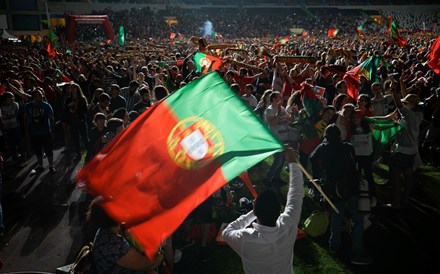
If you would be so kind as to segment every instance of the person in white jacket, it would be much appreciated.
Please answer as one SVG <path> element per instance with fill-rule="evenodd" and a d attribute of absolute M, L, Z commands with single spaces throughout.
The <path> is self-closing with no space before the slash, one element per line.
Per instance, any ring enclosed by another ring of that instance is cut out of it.
<path fill-rule="evenodd" d="M 301 212 L 304 194 L 303 177 L 302 173 L 297 163 L 296 152 L 292 149 L 285 149 L 285 156 L 289 163 L 290 179 L 286 205 L 283 213 L 280 214 L 281 208 L 277 195 L 272 190 L 267 190 L 261 193 L 255 200 L 253 211 L 241 216 L 236 220 L 230 223 L 224 230 L 222 234 L 224 239 L 229 246 L 241 257 L 245 273 L 272 273 L 270 274 L 280 273 L 293 274 L 293 253 Z"/>

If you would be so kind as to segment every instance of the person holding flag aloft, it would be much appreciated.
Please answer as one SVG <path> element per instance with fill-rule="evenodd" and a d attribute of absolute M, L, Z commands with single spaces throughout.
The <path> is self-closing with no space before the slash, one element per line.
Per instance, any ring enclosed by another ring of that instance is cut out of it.
<path fill-rule="evenodd" d="M 281 206 L 277 196 L 272 190 L 267 190 L 261 193 L 256 199 L 254 205 L 253 210 L 229 224 L 223 231 L 222 235 L 227 244 L 241 257 L 245 273 L 293 273 L 293 251 L 301 213 L 304 194 L 303 176 L 296 157 L 296 151 L 288 147 L 283 153 L 288 163 L 290 172 L 289 187 L 287 198 L 287 202 L 284 210 L 280 215 Z"/>

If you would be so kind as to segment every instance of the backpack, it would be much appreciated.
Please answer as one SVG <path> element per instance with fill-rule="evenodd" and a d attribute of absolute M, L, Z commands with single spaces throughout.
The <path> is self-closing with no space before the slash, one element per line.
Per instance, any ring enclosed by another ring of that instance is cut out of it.
<path fill-rule="evenodd" d="M 329 223 L 329 219 L 328 212 L 317 210 L 316 210 L 311 213 L 311 215 L 305 220 L 304 225 L 304 230 L 309 236 L 314 237 L 320 236 L 326 233 Z"/>
<path fill-rule="evenodd" d="M 69 273 L 72 274 L 95 274 L 97 273 L 93 259 L 91 254 L 93 246 L 93 243 L 89 243 L 88 245 L 83 246 L 77 257 L 71 267 Z"/>

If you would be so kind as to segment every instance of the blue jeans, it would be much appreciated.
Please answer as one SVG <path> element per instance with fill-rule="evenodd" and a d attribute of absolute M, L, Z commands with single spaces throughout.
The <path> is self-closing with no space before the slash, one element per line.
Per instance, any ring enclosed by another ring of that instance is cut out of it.
<path fill-rule="evenodd" d="M 265 179 L 270 180 L 271 180 L 274 178 L 278 179 L 280 178 L 280 174 L 282 170 L 284 162 L 284 156 L 283 151 L 279 152 L 278 152 L 273 155 L 274 159 L 272 164 L 267 174 Z"/>
<path fill-rule="evenodd" d="M 348 200 L 344 201 L 340 201 L 334 202 L 335 206 L 339 210 L 339 214 L 334 213 L 332 217 L 331 224 L 331 233 L 329 241 L 329 244 L 332 249 L 338 249 L 341 245 L 341 228 L 344 220 L 346 207 L 349 211 L 353 221 L 352 234 L 352 244 L 351 259 L 356 259 L 363 255 L 363 244 L 364 218 L 363 214 L 358 211 L 358 196 L 351 196 Z"/>

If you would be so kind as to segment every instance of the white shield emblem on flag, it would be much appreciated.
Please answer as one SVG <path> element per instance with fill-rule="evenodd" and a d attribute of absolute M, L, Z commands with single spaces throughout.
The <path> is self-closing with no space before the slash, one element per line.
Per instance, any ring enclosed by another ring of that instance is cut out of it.
<path fill-rule="evenodd" d="M 209 146 L 201 131 L 197 129 L 181 140 L 180 144 L 187 154 L 188 155 L 194 160 L 199 160 L 203 159 L 208 152 Z"/>

